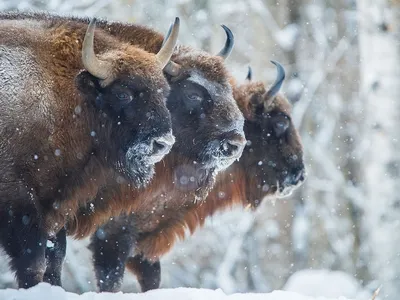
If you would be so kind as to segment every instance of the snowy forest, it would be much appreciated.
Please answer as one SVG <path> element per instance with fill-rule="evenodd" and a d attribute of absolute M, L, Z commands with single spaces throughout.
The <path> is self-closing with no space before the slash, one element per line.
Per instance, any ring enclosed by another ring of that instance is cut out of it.
<path fill-rule="evenodd" d="M 400 294 L 400 201 L 397 188 L 400 182 L 400 0 L 146 0 L 0 0 L 0 10 L 50 11 L 69 15 L 102 17 L 111 20 L 136 23 L 150 27 L 164 34 L 176 15 L 182 20 L 178 42 L 216 54 L 226 39 L 220 24 L 226 24 L 235 35 L 235 47 L 225 65 L 238 82 L 244 82 L 250 65 L 253 78 L 270 85 L 275 79 L 276 71 L 270 60 L 277 60 L 285 67 L 287 76 L 281 89 L 293 106 L 292 118 L 301 135 L 308 176 L 304 184 L 289 197 L 282 199 L 267 199 L 255 212 L 238 207 L 219 213 L 208 219 L 204 227 L 175 245 L 172 251 L 161 259 L 162 288 L 183 287 L 221 289 L 227 294 L 284 290 L 298 292 L 305 295 L 369 300 L 375 291 L 380 287 L 379 299 L 397 300 Z M 68 238 L 67 255 L 63 271 L 63 289 L 79 294 L 97 289 L 87 240 L 79 241 Z M 14 276 L 9 270 L 6 255 L 0 255 L 0 288 L 17 288 Z M 126 272 L 122 290 L 126 292 L 140 292 L 135 276 Z"/>

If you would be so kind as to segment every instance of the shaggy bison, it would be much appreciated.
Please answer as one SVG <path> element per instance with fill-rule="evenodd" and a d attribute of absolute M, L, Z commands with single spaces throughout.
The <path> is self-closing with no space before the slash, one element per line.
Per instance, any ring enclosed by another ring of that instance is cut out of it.
<path fill-rule="evenodd" d="M 165 66 L 170 67 L 169 61 L 176 42 L 179 26 L 178 18 L 169 38 L 155 55 L 117 39 L 103 30 L 95 30 L 95 19 L 89 25 L 59 19 L 53 20 L 16 18 L 14 14 L 2 14 L 0 19 L 0 99 L 2 106 L 0 113 L 0 242 L 11 259 L 11 267 L 15 272 L 20 287 L 30 287 L 49 277 L 45 256 L 50 260 L 61 253 L 46 252 L 46 243 L 48 238 L 65 240 L 64 225 L 68 219 L 73 218 L 78 206 L 95 196 L 101 186 L 110 180 L 141 186 L 149 182 L 154 172 L 154 164 L 162 159 L 170 150 L 175 140 L 171 132 L 171 119 L 165 101 L 170 89 L 162 71 Z"/>

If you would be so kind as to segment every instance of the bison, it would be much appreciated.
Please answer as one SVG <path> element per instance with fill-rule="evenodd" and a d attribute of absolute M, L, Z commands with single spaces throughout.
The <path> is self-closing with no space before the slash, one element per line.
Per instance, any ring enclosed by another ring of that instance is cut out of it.
<path fill-rule="evenodd" d="M 229 77 L 224 65 L 224 61 L 232 50 L 234 38 L 230 30 L 223 26 L 227 36 L 225 47 L 215 56 L 180 44 L 176 49 L 165 73 L 171 89 L 167 104 L 172 116 L 173 131 L 180 133 L 169 156 L 156 165 L 156 177 L 146 189 L 137 189 L 128 184 L 120 184 L 110 181 L 99 192 L 94 200 L 81 206 L 78 213 L 68 221 L 68 233 L 76 238 L 81 238 L 93 233 L 98 226 L 108 221 L 110 217 L 134 210 L 150 217 L 143 223 L 150 228 L 157 226 L 159 213 L 169 206 L 169 201 L 173 200 L 171 209 L 176 206 L 176 199 L 190 203 L 204 199 L 213 184 L 217 173 L 227 167 L 240 157 L 246 142 L 243 131 L 244 119 L 233 97 Z M 103 21 L 99 20 L 98 26 L 122 42 L 126 42 L 154 53 L 158 52 L 163 43 L 163 35 L 139 25 Z M 53 249 L 55 254 L 49 259 L 52 277 L 60 278 L 61 267 L 65 252 L 65 238 L 62 243 L 56 242 Z M 61 17 L 45 14 L 21 14 L 7 17 L 28 20 L 38 19 L 86 24 L 88 20 L 84 18 Z M 98 274 L 101 290 L 117 290 L 118 286 L 108 285 L 108 281 L 113 284 L 115 280 L 107 278 L 114 272 L 102 272 Z M 101 229 L 96 235 L 102 237 Z M 156 218 L 150 219 L 153 211 Z M 115 263 L 110 261 L 110 266 L 114 267 Z"/>
<path fill-rule="evenodd" d="M 159 287 L 160 281 L 160 268 L 159 257 L 169 251 L 177 238 L 184 238 L 186 229 L 193 233 L 197 227 L 203 225 L 207 216 L 211 216 L 217 211 L 239 203 L 245 206 L 257 207 L 265 196 L 282 197 L 287 195 L 304 181 L 305 175 L 302 147 L 299 136 L 290 118 L 291 107 L 285 97 L 278 93 L 285 76 L 283 67 L 279 63 L 273 62 L 277 65 L 278 74 L 275 82 L 267 91 L 261 82 L 249 82 L 237 86 L 233 80 L 234 96 L 245 117 L 245 132 L 247 139 L 247 145 L 240 160 L 218 175 L 215 186 L 204 201 L 195 201 L 178 192 L 181 184 L 177 184 L 178 190 L 168 190 L 164 188 L 165 183 L 158 181 L 159 175 L 146 193 L 140 195 L 124 193 L 125 197 L 135 197 L 133 214 L 121 214 L 104 225 L 92 236 L 90 248 L 92 249 L 97 279 L 100 290 L 116 291 L 120 287 L 125 266 L 136 275 L 143 291 Z M 161 174 L 161 170 L 172 173 L 174 172 L 157 163 L 157 174 Z M 177 141 L 181 138 L 181 130 L 175 128 Z M 172 151 L 163 161 L 167 161 L 174 151 L 174 146 Z M 179 179 L 171 177 L 172 182 Z"/>
<path fill-rule="evenodd" d="M 170 114 L 166 106 L 166 98 L 170 90 L 169 85 L 163 73 L 171 68 L 170 60 L 177 38 L 179 27 L 179 18 L 175 23 L 169 38 L 156 54 L 152 53 L 118 40 L 103 30 L 96 30 L 94 18 L 89 25 L 62 20 L 18 19 L 15 14 L 2 14 L 0 19 L 0 99 L 2 106 L 0 113 L 0 243 L 11 259 L 10 264 L 16 275 L 19 287 L 31 287 L 50 275 L 46 270 L 46 260 L 60 253 L 45 251 L 48 238 L 65 240 L 64 224 L 73 217 L 79 205 L 95 196 L 101 186 L 111 180 L 140 187 L 148 183 L 154 173 L 154 164 L 162 159 L 170 150 L 174 142 Z"/>

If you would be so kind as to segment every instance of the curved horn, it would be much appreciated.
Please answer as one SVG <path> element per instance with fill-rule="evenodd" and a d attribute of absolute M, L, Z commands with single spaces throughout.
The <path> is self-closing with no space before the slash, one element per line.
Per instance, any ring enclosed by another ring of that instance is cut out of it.
<path fill-rule="evenodd" d="M 227 36 L 227 38 L 224 47 L 224 48 L 216 55 L 221 57 L 225 60 L 228 58 L 232 51 L 234 44 L 234 36 L 232 32 L 227 26 L 223 25 L 220 26 L 224 29 Z"/>
<path fill-rule="evenodd" d="M 280 63 L 271 60 L 271 64 L 272 63 L 276 66 L 277 70 L 277 76 L 275 81 L 269 90 L 265 93 L 265 97 L 268 99 L 274 97 L 279 91 L 285 78 L 285 71 L 283 67 Z"/>
<path fill-rule="evenodd" d="M 96 18 L 93 18 L 90 22 L 87 29 L 82 45 L 82 61 L 84 66 L 86 70 L 94 76 L 101 79 L 106 79 L 111 72 L 111 64 L 107 62 L 99 60 L 96 56 L 94 50 L 94 34 L 96 23 Z"/>
<path fill-rule="evenodd" d="M 179 75 L 181 70 L 181 66 L 178 64 L 170 60 L 164 68 L 164 71 L 170 75 L 175 77 Z M 162 45 L 162 48 L 166 42 L 169 38 L 171 34 L 174 24 L 171 24 L 167 33 L 164 38 Z"/>
<path fill-rule="evenodd" d="M 248 72 L 246 78 L 246 80 L 251 81 L 252 79 L 252 70 L 251 66 L 248 66 Z"/>
<path fill-rule="evenodd" d="M 174 24 L 172 22 L 168 30 L 166 35 L 165 36 L 163 40 L 161 48 L 162 47 L 163 47 L 165 43 L 171 34 L 172 30 Z"/>
<path fill-rule="evenodd" d="M 178 38 L 180 22 L 180 19 L 177 17 L 176 16 L 175 21 L 167 35 L 166 39 L 163 43 L 162 47 L 156 55 L 156 56 L 162 67 L 162 68 L 166 67 L 169 62 L 174 50 Z"/>
<path fill-rule="evenodd" d="M 181 66 L 178 64 L 170 60 L 164 68 L 164 71 L 168 74 L 174 77 L 175 77 L 179 75 L 181 71 Z"/>

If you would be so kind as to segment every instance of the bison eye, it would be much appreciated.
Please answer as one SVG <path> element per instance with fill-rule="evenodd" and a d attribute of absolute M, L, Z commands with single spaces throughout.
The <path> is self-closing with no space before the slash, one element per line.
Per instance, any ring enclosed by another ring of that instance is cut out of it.
<path fill-rule="evenodd" d="M 290 125 L 289 120 L 287 117 L 282 117 L 274 121 L 273 128 L 277 137 L 279 137 L 283 135 L 286 132 Z"/>
<path fill-rule="evenodd" d="M 124 102 L 130 102 L 132 100 L 132 96 L 130 94 L 123 92 L 121 92 L 116 94 L 117 99 Z"/>
<path fill-rule="evenodd" d="M 110 91 L 112 96 L 116 98 L 118 100 L 119 104 L 126 104 L 132 101 L 133 99 L 133 97 L 131 91 L 126 85 L 122 84 L 114 84 L 116 85 L 112 86 Z"/>
<path fill-rule="evenodd" d="M 187 95 L 187 98 L 192 101 L 197 101 L 201 102 L 203 99 L 203 97 L 197 93 L 191 93 Z"/>

